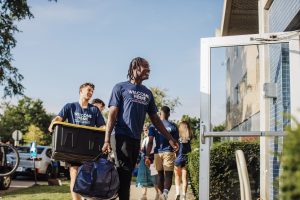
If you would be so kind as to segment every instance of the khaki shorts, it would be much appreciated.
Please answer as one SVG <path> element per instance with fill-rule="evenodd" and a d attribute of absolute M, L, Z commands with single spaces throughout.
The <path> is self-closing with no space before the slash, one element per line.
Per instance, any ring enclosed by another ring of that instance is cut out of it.
<path fill-rule="evenodd" d="M 174 169 L 175 153 L 173 152 L 162 152 L 164 153 L 159 153 L 154 155 L 154 163 L 157 171 L 173 171 Z"/>

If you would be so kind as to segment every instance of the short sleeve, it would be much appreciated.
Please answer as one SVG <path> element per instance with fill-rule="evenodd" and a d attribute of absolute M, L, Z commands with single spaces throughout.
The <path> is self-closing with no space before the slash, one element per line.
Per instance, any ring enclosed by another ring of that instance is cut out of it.
<path fill-rule="evenodd" d="M 115 85 L 112 91 L 108 106 L 108 107 L 113 106 L 120 107 L 122 99 L 121 96 L 121 89 L 120 85 Z"/>
<path fill-rule="evenodd" d="M 152 92 L 150 91 L 151 92 L 150 99 L 147 112 L 150 116 L 151 115 L 155 114 L 159 111 L 158 110 L 156 106 Z"/>
<path fill-rule="evenodd" d="M 152 125 L 151 125 L 148 130 L 148 136 L 152 136 L 155 137 L 156 135 L 156 130 L 154 126 Z"/>
<path fill-rule="evenodd" d="M 69 112 L 70 108 L 70 104 L 66 104 L 61 110 L 58 114 L 58 116 L 60 116 L 63 120 L 64 121 L 65 121 Z"/>
<path fill-rule="evenodd" d="M 97 109 L 96 118 L 96 126 L 99 127 L 105 125 L 105 121 L 101 113 L 97 107 L 96 111 Z"/>

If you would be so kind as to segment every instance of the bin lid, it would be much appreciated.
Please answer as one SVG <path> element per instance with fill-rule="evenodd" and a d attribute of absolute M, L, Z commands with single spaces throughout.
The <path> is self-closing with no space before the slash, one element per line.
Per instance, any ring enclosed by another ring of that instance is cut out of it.
<path fill-rule="evenodd" d="M 81 125 L 73 124 L 65 122 L 55 122 L 54 121 L 53 126 L 57 125 L 61 125 L 71 127 L 85 129 L 87 129 L 95 131 L 105 132 L 106 128 L 105 125 L 100 127 L 94 127 Z"/>

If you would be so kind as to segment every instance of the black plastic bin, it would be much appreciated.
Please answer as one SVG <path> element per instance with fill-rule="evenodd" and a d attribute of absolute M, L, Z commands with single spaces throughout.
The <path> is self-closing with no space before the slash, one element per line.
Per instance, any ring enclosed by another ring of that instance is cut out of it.
<path fill-rule="evenodd" d="M 105 132 L 105 128 L 99 128 L 86 126 L 82 126 L 63 122 L 54 122 L 54 132 L 52 136 L 52 158 L 56 160 L 64 161 L 69 162 L 82 162 L 92 160 L 100 154 L 102 147 L 104 143 Z"/>

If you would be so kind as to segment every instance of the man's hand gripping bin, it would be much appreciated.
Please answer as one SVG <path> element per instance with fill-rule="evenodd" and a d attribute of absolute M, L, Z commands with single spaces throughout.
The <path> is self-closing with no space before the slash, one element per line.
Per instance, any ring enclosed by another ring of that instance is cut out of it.
<path fill-rule="evenodd" d="M 105 132 L 105 128 L 99 128 L 79 125 L 62 122 L 54 122 L 54 131 L 52 137 L 52 147 L 53 149 L 52 158 L 56 160 L 71 162 L 81 162 L 88 161 L 92 160 L 100 154 L 102 147 L 104 143 Z"/>

